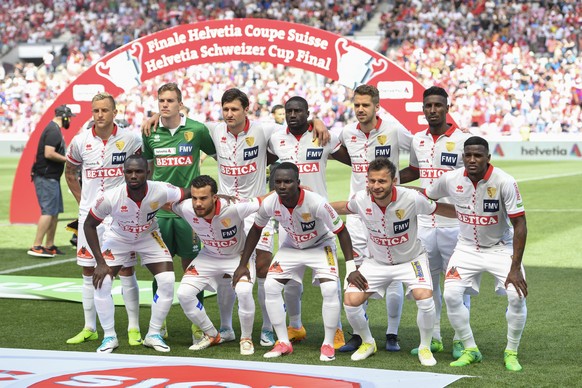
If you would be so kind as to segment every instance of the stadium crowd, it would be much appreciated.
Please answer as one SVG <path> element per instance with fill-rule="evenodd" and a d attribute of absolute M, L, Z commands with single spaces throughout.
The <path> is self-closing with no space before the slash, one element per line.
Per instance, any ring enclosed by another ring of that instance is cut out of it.
<path fill-rule="evenodd" d="M 582 6 L 574 0 L 555 2 L 462 1 L 448 2 L 391 1 L 389 11 L 382 15 L 379 33 L 385 35 L 380 51 L 419 79 L 424 86 L 441 85 L 449 90 L 453 104 L 451 112 L 462 127 L 478 127 L 473 132 L 485 135 L 578 132 L 582 131 L 582 62 L 579 27 L 582 20 Z M 5 32 L 0 43 L 0 53 L 20 42 L 46 42 L 60 36 L 68 36 L 68 42 L 59 53 L 49 53 L 39 67 L 29 63 L 20 63 L 8 72 L 0 65 L 0 133 L 30 133 L 48 105 L 69 83 L 106 53 L 136 38 L 181 23 L 238 17 L 263 17 L 304 23 L 344 35 L 350 35 L 368 21 L 378 5 L 374 0 L 340 3 L 316 1 L 291 2 L 207 1 L 195 6 L 178 2 L 121 2 L 69 0 L 46 2 L 15 1 L 1 4 L 0 24 Z M 186 105 L 190 107 L 195 118 L 214 120 L 220 117 L 219 95 L 228 87 L 241 87 L 250 95 L 255 117 L 266 116 L 270 107 L 291 95 L 305 96 L 326 124 L 340 127 L 354 118 L 348 103 L 352 92 L 321 77 L 290 68 L 284 69 L 267 64 L 234 63 L 192 67 L 145 82 L 135 94 L 119 97 L 126 120 L 137 124 L 157 102 L 151 97 L 153 85 L 173 80 L 183 85 Z"/>

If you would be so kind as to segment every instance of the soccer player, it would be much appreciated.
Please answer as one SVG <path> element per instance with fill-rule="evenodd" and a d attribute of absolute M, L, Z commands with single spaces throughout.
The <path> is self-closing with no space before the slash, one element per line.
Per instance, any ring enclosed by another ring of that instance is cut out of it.
<path fill-rule="evenodd" d="M 387 157 L 398 169 L 400 150 L 409 150 L 412 140 L 412 134 L 404 128 L 395 126 L 383 120 L 378 116 L 380 99 L 379 92 L 376 87 L 369 85 L 360 85 L 354 91 L 353 103 L 356 116 L 358 122 L 346 126 L 342 131 L 340 138 L 342 144 L 347 148 L 351 161 L 352 171 L 350 183 L 350 199 L 357 191 L 364 190 L 367 186 L 367 165 L 377 157 Z M 388 318 L 385 349 L 389 351 L 400 351 L 397 333 L 401 317 L 404 294 L 402 284 L 396 281 L 391 283 L 386 294 L 386 302 Z M 368 247 L 368 232 L 359 215 L 351 214 L 346 217 L 346 223 L 351 233 L 355 259 L 357 267 L 369 256 Z M 353 352 L 361 345 L 362 339 L 354 328 L 353 336 L 340 351 L 345 352 Z M 398 174 L 392 177 L 398 178 Z"/>
<path fill-rule="evenodd" d="M 395 186 L 397 169 L 394 164 L 386 158 L 377 158 L 368 165 L 368 190 L 359 191 L 348 201 L 333 202 L 332 206 L 341 214 L 359 214 L 368 231 L 370 256 L 356 269 L 355 262 L 346 260 L 346 268 L 348 284 L 344 297 L 344 308 L 349 322 L 362 338 L 362 344 L 350 358 L 355 361 L 366 359 L 376 352 L 376 343 L 371 334 L 363 306 L 368 298 L 383 298 L 387 286 L 394 281 L 403 282 L 407 287 L 407 293 L 412 295 L 418 307 L 417 322 L 420 332 L 419 361 L 424 366 L 434 366 L 436 362 L 430 349 L 431 336 L 435 319 L 435 307 L 432 295 L 431 278 L 426 276 L 429 272 L 428 261 L 425 251 L 417 237 L 417 214 L 431 214 L 437 211 L 437 204 L 414 190 Z M 443 205 L 442 213 L 454 218 L 454 208 L 450 205 Z"/>
<path fill-rule="evenodd" d="M 448 171 L 463 168 L 463 160 L 462 155 L 464 142 L 471 135 L 462 131 L 453 124 L 447 123 L 446 118 L 449 108 L 449 101 L 447 92 L 441 87 L 434 86 L 425 90 L 423 94 L 423 112 L 428 123 L 428 130 L 415 133 L 412 143 L 409 166 L 400 171 L 400 183 L 407 183 L 420 178 L 420 187 L 425 188 L 432 184 L 436 178 Z M 447 218 L 432 214 L 432 215 L 418 215 L 419 232 L 418 236 L 427 252 L 433 285 L 433 294 L 436 310 L 436 319 L 430 348 L 433 353 L 444 351 L 441 334 L 440 325 L 443 301 L 440 283 L 440 274 L 444 275 L 450 258 L 456 245 L 459 231 L 459 225 L 456 219 Z M 453 358 L 457 359 L 461 356 L 463 348 L 462 343 L 455 332 L 452 350 Z M 470 295 L 464 295 L 464 304 L 468 309 L 470 305 Z M 438 202 L 451 203 L 447 198 L 441 198 Z M 413 355 L 417 355 L 418 347 L 412 350 Z"/>
<path fill-rule="evenodd" d="M 109 93 L 102 92 L 95 95 L 92 100 L 93 127 L 76 135 L 68 148 L 65 176 L 69 188 L 79 205 L 79 215 L 77 254 L 77 264 L 82 267 L 83 282 L 82 291 L 82 304 L 84 312 L 84 328 L 75 336 L 67 340 L 70 345 L 98 339 L 94 298 L 93 274 L 96 263 L 93 251 L 87 243 L 84 232 L 84 223 L 91 207 L 104 191 L 122 184 L 124 180 L 123 175 L 123 164 L 127 156 L 141 152 L 141 141 L 140 137 L 116 125 L 114 121 L 117 112 L 114 98 Z M 139 290 L 133 267 L 127 266 L 120 269 L 119 274 L 123 291 L 123 297 L 128 315 L 128 330 L 129 344 L 135 346 L 142 344 L 139 326 Z M 98 229 L 101 235 L 112 220 L 108 217 Z M 83 182 L 82 189 L 79 180 L 79 171 Z"/>
<path fill-rule="evenodd" d="M 260 237 L 262 229 L 272 216 L 287 231 L 285 239 L 272 261 L 265 283 L 266 300 L 268 313 L 278 338 L 277 342 L 271 351 L 264 354 L 264 358 L 272 358 L 293 353 L 293 348 L 287 333 L 285 308 L 281 293 L 285 284 L 291 281 L 301 283 L 305 267 L 310 267 L 313 271 L 313 285 L 319 285 L 323 299 L 322 314 L 325 334 L 320 354 L 320 361 L 331 361 L 335 359 L 334 338 L 340 316 L 340 303 L 338 297 L 338 268 L 334 233 L 338 236 L 343 253 L 347 260 L 352 260 L 352 250 L 350 236 L 341 219 L 324 198 L 313 192 L 300 188 L 299 171 L 297 165 L 289 162 L 283 162 L 275 169 L 273 178 L 276 193 L 265 199 L 256 215 L 254 226 L 247 237 L 239 265 L 234 274 L 233 283 L 237 284 L 243 277 L 249 278 L 248 261 Z"/>
<path fill-rule="evenodd" d="M 148 269 L 157 280 L 158 288 L 153 299 L 149 329 L 142 345 L 162 352 L 169 352 L 170 348 L 164 341 L 159 331 L 170 309 L 173 299 L 175 277 L 173 267 L 172 256 L 161 238 L 155 215 L 158 210 L 166 204 L 179 201 L 190 196 L 184 190 L 166 183 L 147 181 L 148 172 L 148 163 L 142 155 L 132 155 L 127 158 L 124 164 L 125 183 L 114 188 L 105 191 L 90 210 L 84 225 L 84 232 L 97 264 L 93 276 L 93 284 L 95 288 L 95 306 L 105 335 L 102 343 L 97 349 L 97 353 L 110 353 L 119 345 L 115 331 L 114 316 L 115 309 L 111 295 L 112 281 L 123 266 L 136 264 L 136 253 L 140 256 L 142 264 Z M 105 232 L 101 241 L 101 249 L 97 228 L 108 215 L 112 217 L 111 228 Z"/>
<path fill-rule="evenodd" d="M 517 353 L 527 316 L 526 299 L 528 292 L 522 260 L 526 242 L 527 232 L 525 213 L 522 198 L 515 179 L 503 171 L 490 165 L 489 143 L 481 137 L 473 136 L 465 141 L 463 155 L 464 168 L 449 172 L 436 179 L 425 191 L 429 198 L 449 197 L 455 206 L 460 224 L 460 229 L 457 244 L 449 262 L 445 278 L 444 295 L 449 321 L 465 347 L 459 359 L 451 363 L 451 366 L 460 367 L 482 361 L 482 356 L 477 346 L 470 326 L 469 311 L 463 304 L 463 297 L 465 293 L 475 294 L 479 292 L 481 273 L 488 272 L 497 279 L 496 289 L 499 294 L 507 294 L 508 306 L 505 315 L 508 327 L 507 344 L 504 354 L 505 367 L 511 371 L 521 371 L 522 367 L 518 360 Z"/>
<path fill-rule="evenodd" d="M 193 179 L 191 186 L 192 199 L 171 206 L 173 211 L 188 222 L 200 238 L 204 245 L 196 260 L 191 263 L 184 275 L 177 293 L 181 305 L 187 317 L 204 332 L 204 336 L 190 347 L 191 350 L 201 350 L 221 342 L 221 334 L 216 329 L 209 318 L 204 307 L 200 305 L 196 295 L 206 289 L 232 293 L 232 276 L 238 264 L 245 239 L 245 219 L 258 210 L 262 197 L 251 199 L 243 199 L 233 204 L 217 196 L 218 189 L 216 181 L 206 174 Z M 254 351 L 252 336 L 255 308 L 253 296 L 253 279 L 245 278 L 236 284 L 235 291 L 240 304 L 238 312 L 241 327 L 240 350 L 241 355 L 252 355 Z M 219 289 L 218 285 L 226 279 L 231 287 Z"/>
<path fill-rule="evenodd" d="M 276 124 L 283 125 L 285 124 L 285 108 L 282 104 L 277 104 L 272 107 L 271 112 L 272 117 Z"/>

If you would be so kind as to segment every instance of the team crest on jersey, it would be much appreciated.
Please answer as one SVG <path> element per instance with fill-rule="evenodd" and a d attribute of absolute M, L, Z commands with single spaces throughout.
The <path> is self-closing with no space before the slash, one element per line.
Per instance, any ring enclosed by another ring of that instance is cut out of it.
<path fill-rule="evenodd" d="M 312 138 L 312 144 L 316 146 L 319 146 L 319 140 L 318 138 L 314 138 L 313 140 Z"/>
<path fill-rule="evenodd" d="M 309 213 L 302 213 L 301 216 L 302 219 L 306 222 L 312 219 L 311 214 Z"/>
<path fill-rule="evenodd" d="M 154 201 L 150 203 L 150 207 L 152 210 L 156 210 L 159 209 L 159 203 L 158 201 Z"/>
<path fill-rule="evenodd" d="M 115 145 L 119 151 L 123 150 L 124 146 L 125 146 L 125 142 L 120 140 L 115 142 Z"/>
<path fill-rule="evenodd" d="M 245 139 L 245 143 L 246 142 L 248 146 L 253 146 L 255 141 L 255 138 L 251 136 L 247 136 Z"/>
<path fill-rule="evenodd" d="M 455 142 L 446 142 L 445 146 L 447 150 L 448 151 L 450 152 L 454 150 L 455 146 Z"/>
<path fill-rule="evenodd" d="M 495 187 L 487 187 L 486 191 L 488 195 L 490 198 L 494 198 L 496 194 L 497 190 Z"/>
<path fill-rule="evenodd" d="M 194 133 L 190 131 L 186 131 L 188 132 L 184 132 L 184 134 L 183 134 L 186 141 L 189 142 L 194 138 Z"/>
<path fill-rule="evenodd" d="M 380 135 L 377 137 L 379 145 L 384 145 L 386 143 L 387 137 L 386 135 Z"/>
<path fill-rule="evenodd" d="M 231 223 L 231 219 L 229 218 L 223 218 L 225 219 L 221 220 L 221 224 L 225 227 L 227 228 L 230 227 Z"/>
<path fill-rule="evenodd" d="M 396 217 L 400 220 L 402 220 L 404 218 L 405 214 L 405 210 L 403 209 L 397 209 L 395 212 Z"/>

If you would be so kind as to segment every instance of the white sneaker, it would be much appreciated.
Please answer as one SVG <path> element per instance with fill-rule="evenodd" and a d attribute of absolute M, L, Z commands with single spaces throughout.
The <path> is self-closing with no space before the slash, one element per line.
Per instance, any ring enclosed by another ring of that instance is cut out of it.
<path fill-rule="evenodd" d="M 433 366 L 437 364 L 437 362 L 432 353 L 430 349 L 426 347 L 422 348 L 419 348 L 418 355 L 419 360 L 422 366 Z"/>
<path fill-rule="evenodd" d="M 219 331 L 220 337 L 220 341 L 217 343 L 233 342 L 236 338 L 236 336 L 234 330 L 230 329 L 220 329 Z"/>
<path fill-rule="evenodd" d="M 112 353 L 114 349 L 116 349 L 119 345 L 117 338 L 117 337 L 113 336 L 109 336 L 104 338 L 101 345 L 97 348 L 96 352 L 99 353 Z"/>
<path fill-rule="evenodd" d="M 221 343 L 221 336 L 219 332 L 216 337 L 211 337 L 206 334 L 204 334 L 204 336 L 191 346 L 190 345 L 189 350 L 193 350 L 196 351 L 205 349 L 211 346 L 216 345 Z"/>
<path fill-rule="evenodd" d="M 262 330 L 261 332 L 260 341 L 260 345 L 266 347 L 274 346 L 275 345 L 274 332 L 272 331 L 266 330 Z"/>
<path fill-rule="evenodd" d="M 356 352 L 355 352 L 351 355 L 351 359 L 354 361 L 358 361 L 363 360 L 376 353 L 377 349 L 377 347 L 375 342 L 373 339 L 373 343 L 367 343 L 363 342 Z"/>
<path fill-rule="evenodd" d="M 157 351 L 162 352 L 170 352 L 170 348 L 165 342 L 160 334 L 155 334 L 151 335 L 147 335 L 143 341 L 143 345 L 147 347 L 152 348 Z"/>
<path fill-rule="evenodd" d="M 240 340 L 240 354 L 243 355 L 250 355 L 254 354 L 254 346 L 252 340 L 249 338 L 244 338 Z"/>

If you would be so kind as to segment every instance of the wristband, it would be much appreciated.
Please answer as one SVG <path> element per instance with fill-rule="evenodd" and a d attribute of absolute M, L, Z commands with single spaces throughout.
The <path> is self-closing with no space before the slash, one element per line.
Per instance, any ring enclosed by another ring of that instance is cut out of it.
<path fill-rule="evenodd" d="M 354 260 L 350 260 L 345 262 L 346 268 L 346 276 L 353 272 L 357 270 L 356 267 L 355 261 Z"/>

